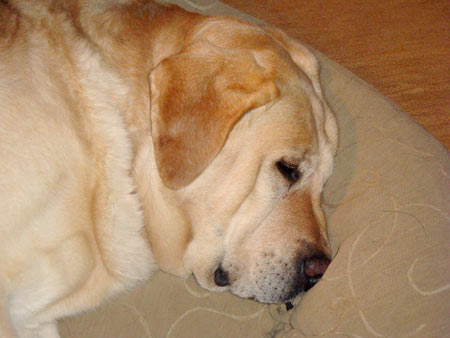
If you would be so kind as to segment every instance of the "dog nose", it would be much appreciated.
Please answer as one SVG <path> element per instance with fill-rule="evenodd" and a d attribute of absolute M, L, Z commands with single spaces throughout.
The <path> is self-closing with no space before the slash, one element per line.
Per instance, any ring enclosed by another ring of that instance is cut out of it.
<path fill-rule="evenodd" d="M 221 265 L 215 270 L 214 275 L 214 281 L 216 285 L 222 287 L 227 286 L 229 285 L 229 281 L 228 274 L 225 270 L 224 271 Z"/>
<path fill-rule="evenodd" d="M 314 286 L 317 282 L 323 275 L 328 267 L 331 261 L 327 257 L 323 256 L 312 256 L 314 257 L 309 257 L 304 260 L 303 272 L 305 280 L 304 291 L 307 291 Z"/>
<path fill-rule="evenodd" d="M 307 277 L 314 278 L 320 278 L 324 274 L 330 263 L 329 259 L 325 257 L 313 257 L 311 258 L 307 258 L 305 261 L 304 273 Z"/>

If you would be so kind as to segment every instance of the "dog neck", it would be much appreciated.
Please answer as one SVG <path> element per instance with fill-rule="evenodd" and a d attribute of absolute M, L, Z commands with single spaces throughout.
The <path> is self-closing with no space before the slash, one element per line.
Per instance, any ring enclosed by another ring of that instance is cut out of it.
<path fill-rule="evenodd" d="M 142 137 L 135 159 L 133 170 L 133 175 L 136 182 L 136 188 L 141 200 L 149 242 L 156 260 L 161 270 L 179 276 L 186 277 L 190 272 L 185 269 L 183 262 L 184 254 L 192 236 L 190 223 L 188 218 L 185 214 L 175 192 L 164 185 L 159 176 L 157 170 L 151 170 L 151 168 L 156 168 L 156 164 L 153 152 L 153 146 L 150 134 Z"/>
<path fill-rule="evenodd" d="M 87 39 L 98 48 L 106 63 L 117 72 L 129 88 L 121 108 L 126 125 L 131 137 L 134 155 L 133 159 L 132 174 L 135 180 L 144 213 L 149 240 L 156 260 L 162 270 L 182 277 L 188 274 L 183 265 L 183 256 L 191 237 L 189 223 L 180 206 L 173 191 L 164 186 L 157 173 L 155 160 L 151 135 L 148 75 L 153 67 L 157 65 L 162 59 L 177 52 L 184 36 L 183 23 L 196 16 L 175 7 L 170 8 L 150 2 L 143 4 L 139 2 L 111 6 L 94 3 L 78 9 L 74 17 Z M 171 33 L 171 39 L 166 39 L 165 35 Z"/>

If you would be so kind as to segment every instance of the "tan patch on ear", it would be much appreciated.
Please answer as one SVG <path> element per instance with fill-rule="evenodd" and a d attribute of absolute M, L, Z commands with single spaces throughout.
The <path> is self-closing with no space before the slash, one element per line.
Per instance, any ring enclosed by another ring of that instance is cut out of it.
<path fill-rule="evenodd" d="M 274 100 L 279 94 L 278 88 L 262 67 L 258 65 L 252 53 L 241 50 L 231 51 L 216 47 L 207 42 L 202 42 L 194 45 L 184 52 L 165 59 L 150 74 L 152 132 L 156 160 L 160 176 L 165 184 L 174 190 L 186 186 L 201 174 L 222 148 L 231 129 L 244 113 L 250 110 Z"/>

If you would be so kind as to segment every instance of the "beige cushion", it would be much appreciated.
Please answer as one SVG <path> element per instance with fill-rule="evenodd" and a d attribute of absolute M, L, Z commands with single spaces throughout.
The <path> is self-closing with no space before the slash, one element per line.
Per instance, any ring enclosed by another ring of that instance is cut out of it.
<path fill-rule="evenodd" d="M 286 312 L 284 305 L 263 305 L 227 294 L 212 294 L 199 288 L 193 278 L 186 281 L 160 273 L 145 285 L 106 304 L 94 312 L 64 320 L 60 325 L 61 336 L 70 338 L 216 337 L 262 337 L 276 335 L 280 337 L 439 337 L 448 336 L 450 328 L 450 164 L 448 151 L 411 118 L 372 88 L 338 65 L 318 53 L 322 67 L 322 81 L 328 101 L 336 113 L 340 129 L 340 143 L 334 173 L 325 189 L 325 209 L 329 222 L 329 231 L 335 257 L 324 277 L 316 286 L 300 299 L 294 310 Z M 215 0 L 175 0 L 187 9 L 212 14 L 242 15 Z"/>

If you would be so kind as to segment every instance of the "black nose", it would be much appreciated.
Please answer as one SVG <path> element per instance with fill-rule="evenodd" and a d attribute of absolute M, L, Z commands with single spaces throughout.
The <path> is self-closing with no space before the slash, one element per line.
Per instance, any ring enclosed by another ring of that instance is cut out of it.
<path fill-rule="evenodd" d="M 222 266 L 221 265 L 215 270 L 214 275 L 214 281 L 217 286 L 223 287 L 229 285 L 229 281 L 228 274 L 227 272 L 223 270 Z"/>
<path fill-rule="evenodd" d="M 301 269 L 300 269 L 304 279 L 304 291 L 307 291 L 314 286 L 317 282 L 323 275 L 331 262 L 329 258 L 324 255 L 318 255 L 316 256 L 308 257 L 303 260 L 301 264 L 302 264 Z"/>

